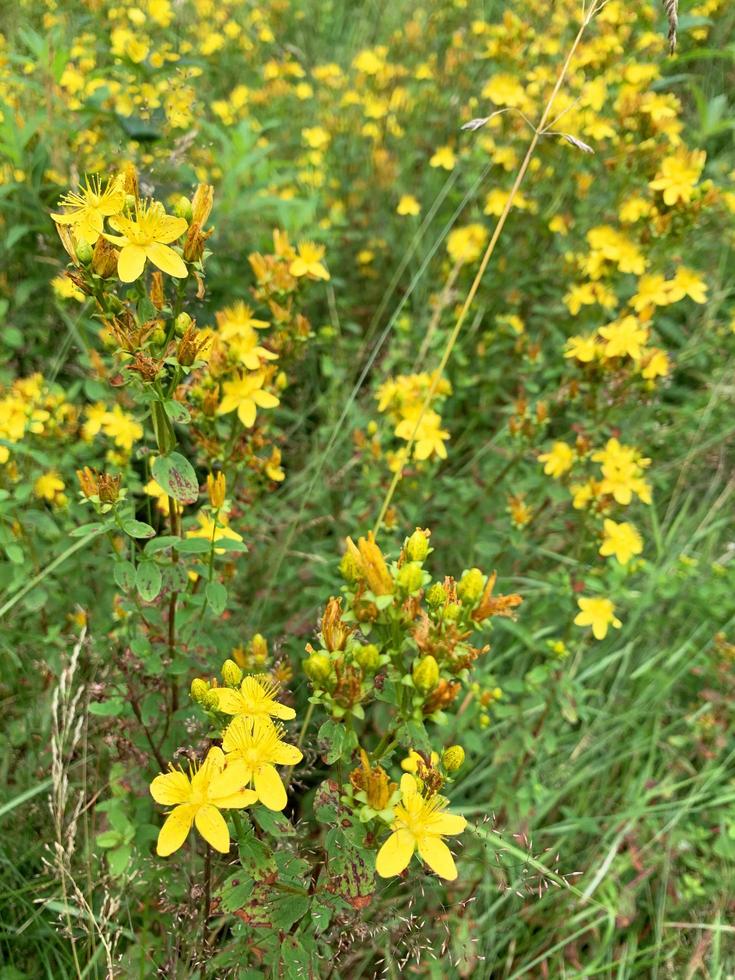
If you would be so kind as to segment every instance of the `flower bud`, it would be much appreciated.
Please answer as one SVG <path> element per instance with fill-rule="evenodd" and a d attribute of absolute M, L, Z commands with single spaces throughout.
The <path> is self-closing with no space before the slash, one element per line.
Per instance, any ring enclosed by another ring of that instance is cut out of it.
<path fill-rule="evenodd" d="M 477 568 L 473 568 L 464 572 L 459 582 L 457 590 L 458 596 L 470 605 L 474 605 L 482 594 L 485 582 L 485 577 L 481 571 Z"/>
<path fill-rule="evenodd" d="M 102 278 L 109 278 L 115 275 L 117 271 L 119 253 L 117 249 L 101 235 L 97 241 L 94 248 L 92 258 L 92 270 Z"/>
<path fill-rule="evenodd" d="M 339 569 L 341 574 L 346 581 L 351 582 L 356 582 L 360 576 L 360 568 L 359 559 L 348 549 L 343 556 L 340 562 Z"/>
<path fill-rule="evenodd" d="M 417 592 L 421 587 L 423 583 L 423 574 L 421 566 L 418 562 L 411 562 L 402 566 L 397 575 L 397 582 L 399 587 L 410 594 Z"/>
<path fill-rule="evenodd" d="M 359 646 L 355 654 L 355 659 L 365 674 L 374 674 L 380 665 L 380 656 L 378 648 L 375 644 L 368 644 Z"/>
<path fill-rule="evenodd" d="M 243 672 L 241 668 L 231 659 L 227 659 L 222 665 L 221 674 L 224 683 L 230 686 L 237 686 L 242 678 Z"/>
<path fill-rule="evenodd" d="M 190 691 L 192 700 L 203 705 L 204 705 L 208 697 L 210 688 L 208 682 L 201 678 L 196 678 L 192 681 Z"/>
<path fill-rule="evenodd" d="M 150 299 L 155 308 L 161 310 L 165 304 L 165 298 L 163 282 L 163 274 L 157 270 L 152 273 L 150 293 Z"/>
<path fill-rule="evenodd" d="M 178 337 L 183 336 L 187 329 L 192 323 L 192 319 L 187 312 L 182 312 L 177 317 L 175 323 L 175 332 Z"/>
<path fill-rule="evenodd" d="M 331 663 L 329 657 L 324 654 L 317 653 L 313 653 L 304 661 L 303 666 L 304 671 L 309 678 L 313 681 L 315 685 L 322 685 L 327 681 L 331 674 Z"/>
<path fill-rule="evenodd" d="M 192 203 L 186 196 L 181 195 L 178 199 L 174 207 L 174 214 L 178 217 L 184 218 L 188 223 L 191 221 L 193 212 L 192 209 Z"/>
<path fill-rule="evenodd" d="M 442 765 L 446 772 L 455 772 L 459 770 L 465 761 L 465 751 L 461 745 L 454 745 L 446 748 L 442 755 Z"/>
<path fill-rule="evenodd" d="M 421 562 L 427 557 L 429 549 L 429 540 L 428 538 L 429 532 L 417 528 L 407 540 L 405 548 L 408 559 L 415 562 Z"/>
<path fill-rule="evenodd" d="M 218 510 L 223 506 L 226 494 L 226 478 L 224 473 L 220 471 L 216 475 L 212 474 L 208 474 L 206 484 L 210 502 L 213 509 Z"/>
<path fill-rule="evenodd" d="M 136 207 L 136 197 L 132 194 L 128 193 L 125 198 L 124 209 L 126 211 L 131 212 L 135 211 Z"/>
<path fill-rule="evenodd" d="M 93 250 L 91 245 L 85 241 L 80 241 L 76 246 L 76 254 L 80 263 L 86 266 L 91 263 L 93 255 Z"/>
<path fill-rule="evenodd" d="M 444 604 L 447 598 L 447 594 L 444 585 L 441 583 L 434 583 L 428 590 L 426 594 L 426 601 L 430 607 L 436 608 Z"/>
<path fill-rule="evenodd" d="M 414 684 L 418 691 L 424 694 L 430 693 L 437 685 L 439 681 L 439 667 L 437 662 L 432 655 L 428 655 L 415 662 L 412 672 L 412 676 Z"/>
<path fill-rule="evenodd" d="M 267 641 L 263 635 L 259 633 L 255 633 L 252 638 L 250 646 L 254 657 L 258 662 L 263 663 L 268 659 L 268 648 Z"/>

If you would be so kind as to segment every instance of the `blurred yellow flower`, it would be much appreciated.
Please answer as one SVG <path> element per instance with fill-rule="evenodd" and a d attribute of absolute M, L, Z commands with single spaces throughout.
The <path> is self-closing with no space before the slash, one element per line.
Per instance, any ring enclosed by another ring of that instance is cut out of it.
<path fill-rule="evenodd" d="M 621 565 L 626 565 L 632 557 L 643 552 L 643 543 L 640 535 L 633 524 L 626 522 L 617 523 L 609 519 L 604 520 L 604 539 L 599 550 L 600 555 L 605 557 L 614 556 Z"/>
<path fill-rule="evenodd" d="M 604 639 L 607 634 L 609 626 L 619 628 L 623 625 L 615 615 L 615 606 L 610 599 L 599 597 L 590 598 L 580 597 L 577 602 L 580 610 L 574 620 L 574 624 L 582 627 L 591 626 L 594 637 L 598 640 Z"/>

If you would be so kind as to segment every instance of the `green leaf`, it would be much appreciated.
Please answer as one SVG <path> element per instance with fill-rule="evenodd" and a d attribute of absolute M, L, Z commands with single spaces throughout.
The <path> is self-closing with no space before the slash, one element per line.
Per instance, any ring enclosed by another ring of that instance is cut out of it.
<path fill-rule="evenodd" d="M 264 807 L 259 807 L 253 810 L 252 816 L 263 831 L 277 838 L 286 837 L 291 837 L 296 835 L 296 830 L 290 822 L 282 813 L 278 812 L 272 811 Z"/>
<path fill-rule="evenodd" d="M 232 552 L 247 552 L 248 549 L 244 542 L 240 542 L 232 539 L 223 537 L 216 541 L 216 549 Z"/>
<path fill-rule="evenodd" d="M 169 548 L 179 547 L 182 539 L 174 535 L 161 535 L 147 542 L 144 548 L 145 555 L 151 555 Z"/>
<path fill-rule="evenodd" d="M 227 591 L 224 585 L 216 581 L 212 581 L 207 584 L 205 592 L 207 601 L 214 614 L 218 616 L 222 614 L 226 608 L 227 598 Z"/>
<path fill-rule="evenodd" d="M 156 458 L 151 468 L 153 477 L 156 481 L 171 497 L 184 504 L 190 504 L 195 503 L 199 495 L 199 486 L 193 466 L 179 453 L 173 452 Z"/>
<path fill-rule="evenodd" d="M 144 561 L 139 564 L 136 573 L 136 587 L 141 597 L 146 601 L 151 601 L 157 597 L 161 589 L 162 581 L 162 576 L 159 566 L 153 561 Z"/>
<path fill-rule="evenodd" d="M 81 537 L 98 532 L 106 526 L 103 522 L 93 522 L 79 526 L 73 529 L 69 532 L 69 536 L 74 538 Z"/>
<path fill-rule="evenodd" d="M 109 851 L 107 856 L 110 873 L 115 877 L 121 876 L 126 869 L 130 861 L 132 850 L 129 845 L 124 844 L 119 847 Z"/>
<path fill-rule="evenodd" d="M 180 423 L 188 423 L 191 419 L 190 411 L 180 402 L 173 400 L 168 400 L 163 403 L 165 412 L 172 421 Z"/>
<path fill-rule="evenodd" d="M 97 835 L 96 840 L 97 846 L 104 848 L 110 848 L 115 847 L 121 843 L 122 839 L 120 833 L 116 830 L 108 830 Z"/>
<path fill-rule="evenodd" d="M 344 723 L 330 719 L 320 726 L 318 737 L 320 744 L 320 750 L 324 756 L 326 763 L 331 765 L 351 751 L 354 746 L 354 739 L 348 736 L 355 733 L 349 733 Z"/>
<path fill-rule="evenodd" d="M 119 588 L 125 592 L 132 591 L 136 583 L 136 569 L 132 562 L 125 560 L 114 563 L 113 576 L 115 581 Z"/>
<path fill-rule="evenodd" d="M 143 539 L 155 537 L 155 529 L 148 524 L 134 519 L 129 519 L 122 522 L 123 529 L 130 537 L 138 539 Z"/>
<path fill-rule="evenodd" d="M 90 703 L 88 710 L 90 714 L 103 717 L 114 717 L 119 715 L 123 712 L 125 705 L 122 697 L 118 696 L 114 696 L 106 701 Z"/>
<path fill-rule="evenodd" d="M 209 552 L 212 546 L 210 541 L 204 538 L 197 537 L 193 537 L 182 540 L 177 546 L 177 550 L 182 554 L 201 554 Z M 220 547 L 218 541 L 217 547 Z"/>
<path fill-rule="evenodd" d="M 18 545 L 13 543 L 6 546 L 5 548 L 5 552 L 10 562 L 17 565 L 22 565 L 24 561 L 24 553 L 22 548 Z"/>
<path fill-rule="evenodd" d="M 292 925 L 304 916 L 309 911 L 310 901 L 309 896 L 292 895 L 286 894 L 273 903 L 272 920 L 274 927 L 285 931 L 290 929 Z"/>

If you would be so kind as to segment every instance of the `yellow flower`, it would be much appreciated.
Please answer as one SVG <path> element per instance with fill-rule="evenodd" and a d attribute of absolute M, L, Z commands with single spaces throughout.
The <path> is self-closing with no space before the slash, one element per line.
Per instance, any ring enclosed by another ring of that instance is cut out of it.
<path fill-rule="evenodd" d="M 214 747 L 208 753 L 202 766 L 188 776 L 180 769 L 173 769 L 168 773 L 157 776 L 150 785 L 150 792 L 156 802 L 174 808 L 168 816 L 159 832 L 157 850 L 159 856 L 165 857 L 179 849 L 187 837 L 193 822 L 204 839 L 219 852 L 228 853 L 230 845 L 230 837 L 227 825 L 219 810 L 227 808 L 242 808 L 257 801 L 257 793 L 243 788 L 247 780 L 247 769 L 243 762 L 227 760 L 220 748 Z"/>
<path fill-rule="evenodd" d="M 642 458 L 635 448 L 622 445 L 616 438 L 608 439 L 605 448 L 594 453 L 591 460 L 602 464 L 602 480 L 599 491 L 603 494 L 611 494 L 618 503 L 624 506 L 630 504 L 634 493 L 645 503 L 651 503 L 651 487 L 642 477 L 643 469 L 650 464 L 650 459 Z"/>
<path fill-rule="evenodd" d="M 565 443 L 561 441 L 556 441 L 549 452 L 540 455 L 538 458 L 540 462 L 545 463 L 544 469 L 544 473 L 556 479 L 560 478 L 564 473 L 571 469 L 575 459 L 574 451 Z"/>
<path fill-rule="evenodd" d="M 285 478 L 285 473 L 281 465 L 281 451 L 278 447 L 274 447 L 272 451 L 271 455 L 265 464 L 264 470 L 269 479 L 275 482 L 282 482 Z"/>
<path fill-rule="evenodd" d="M 401 761 L 401 767 L 404 771 L 415 775 L 418 772 L 419 764 L 425 765 L 425 761 L 422 755 L 415 750 L 410 750 L 408 756 Z M 439 761 L 439 756 L 436 752 L 432 751 L 430 755 L 430 760 L 429 764 L 431 768 L 437 768 Z"/>
<path fill-rule="evenodd" d="M 626 565 L 634 555 L 641 554 L 643 547 L 641 536 L 633 524 L 626 522 L 617 523 L 607 518 L 604 522 L 604 539 L 598 553 L 605 557 L 614 556 L 621 565 Z"/>
<path fill-rule="evenodd" d="M 63 499 L 63 492 L 65 485 L 63 481 L 55 471 L 51 471 L 41 475 L 36 481 L 34 485 L 34 492 L 37 498 L 52 502 L 60 502 L 59 494 Z"/>
<path fill-rule="evenodd" d="M 402 776 L 400 785 L 402 801 L 394 807 L 393 832 L 379 850 L 376 861 L 376 871 L 383 878 L 401 874 L 408 865 L 416 849 L 424 862 L 438 875 L 448 881 L 456 880 L 457 871 L 451 852 L 443 840 L 443 836 L 460 834 L 466 827 L 465 817 L 445 812 L 448 801 L 439 795 L 424 797 L 419 793 L 417 782 L 411 774 L 406 773 Z"/>
<path fill-rule="evenodd" d="M 692 199 L 693 190 L 699 179 L 706 159 L 706 152 L 702 150 L 694 150 L 690 152 L 680 148 L 677 154 L 664 159 L 655 179 L 649 183 L 650 189 L 662 191 L 664 203 L 670 207 L 680 202 L 687 203 Z"/>
<path fill-rule="evenodd" d="M 298 255 L 291 263 L 289 269 L 291 275 L 299 278 L 305 276 L 315 279 L 329 280 L 330 276 L 322 260 L 325 251 L 324 247 L 307 241 L 299 243 L 297 247 Z"/>
<path fill-rule="evenodd" d="M 604 639 L 611 624 L 614 628 L 621 628 L 622 622 L 614 616 L 615 606 L 611 600 L 602 597 L 588 598 L 582 597 L 577 600 L 580 611 L 574 619 L 574 624 L 580 626 L 591 626 L 594 637 L 598 640 Z"/>
<path fill-rule="evenodd" d="M 244 374 L 234 380 L 226 381 L 223 386 L 223 396 L 216 414 L 226 414 L 236 410 L 241 423 L 247 428 L 252 427 L 256 421 L 257 407 L 266 408 L 276 408 L 280 403 L 279 399 L 273 394 L 264 390 L 265 374 L 261 372 L 257 373 Z"/>
<path fill-rule="evenodd" d="M 650 306 L 666 306 L 676 301 L 672 296 L 671 284 L 659 273 L 642 276 L 639 281 L 637 293 L 632 298 L 631 303 L 634 309 L 638 313 Z"/>
<path fill-rule="evenodd" d="M 197 519 L 199 523 L 199 528 L 186 531 L 186 538 L 203 538 L 213 543 L 221 539 L 227 539 L 242 542 L 243 537 L 227 525 L 227 517 L 220 512 L 216 521 L 204 511 L 200 510 L 197 514 Z M 215 553 L 219 555 L 226 553 L 224 548 L 215 549 Z"/>
<path fill-rule="evenodd" d="M 426 460 L 434 453 L 441 459 L 447 459 L 447 451 L 444 443 L 449 437 L 449 432 L 441 428 L 441 418 L 437 413 L 429 410 L 425 412 L 417 427 L 416 422 L 420 407 L 420 405 L 396 426 L 395 435 L 399 438 L 409 440 L 414 436 L 414 457 L 418 460 Z"/>
<path fill-rule="evenodd" d="M 672 302 L 676 302 L 687 296 L 697 303 L 702 304 L 707 301 L 707 285 L 699 275 L 686 267 L 681 266 L 677 269 L 674 279 L 670 281 L 669 286 Z"/>
<path fill-rule="evenodd" d="M 643 378 L 647 380 L 652 380 L 658 377 L 663 377 L 667 376 L 670 370 L 670 365 L 667 353 L 663 350 L 656 348 L 652 348 L 645 355 L 641 372 Z"/>
<path fill-rule="evenodd" d="M 429 163 L 432 168 L 442 168 L 450 172 L 456 165 L 456 157 L 451 147 L 445 145 L 437 149 L 430 159 Z"/>
<path fill-rule="evenodd" d="M 287 801 L 286 790 L 274 765 L 294 766 L 304 758 L 300 749 L 282 740 L 283 726 L 276 726 L 266 717 L 248 717 L 241 715 L 234 719 L 225 732 L 223 738 L 223 747 L 228 759 L 243 761 L 246 772 L 246 783 L 253 785 L 258 798 L 269 810 L 280 811 L 285 808 Z"/>
<path fill-rule="evenodd" d="M 61 198 L 59 205 L 68 209 L 65 213 L 51 214 L 54 221 L 59 224 L 72 226 L 78 240 L 93 245 L 104 231 L 104 218 L 120 214 L 124 206 L 126 196 L 121 176 L 110 179 L 103 188 L 100 178 L 95 176 L 86 180 L 86 186 L 79 188 L 78 192 L 69 192 Z"/>
<path fill-rule="evenodd" d="M 414 216 L 419 214 L 421 210 L 421 205 L 414 195 L 406 194 L 401 196 L 396 209 L 397 214 L 404 216 L 405 215 L 410 215 Z"/>
<path fill-rule="evenodd" d="M 636 360 L 641 357 L 641 350 L 647 339 L 649 333 L 634 316 L 627 316 L 599 329 L 599 335 L 608 342 L 604 345 L 604 355 L 609 358 L 627 355 Z"/>
<path fill-rule="evenodd" d="M 472 262 L 479 258 L 487 240 L 488 232 L 484 225 L 478 223 L 474 223 L 452 230 L 447 239 L 447 252 L 454 261 Z"/>
<path fill-rule="evenodd" d="M 119 215 L 109 221 L 111 225 L 120 235 L 106 235 L 107 239 L 121 248 L 118 260 L 118 275 L 121 281 L 128 283 L 137 280 L 143 272 L 147 260 L 165 273 L 178 278 L 184 278 L 189 274 L 182 258 L 170 247 L 170 243 L 180 238 L 189 226 L 184 218 L 167 215 L 162 205 L 156 201 L 147 204 L 137 204 L 134 219 Z"/>
<path fill-rule="evenodd" d="M 588 363 L 594 361 L 598 353 L 599 349 L 595 333 L 590 335 L 578 336 L 571 337 L 567 341 L 567 349 L 564 355 L 567 358 L 574 358 L 583 363 Z"/>
<path fill-rule="evenodd" d="M 211 692 L 217 700 L 217 709 L 228 715 L 246 715 L 250 717 L 273 717 L 284 720 L 292 720 L 296 714 L 294 709 L 277 701 L 274 696 L 278 693 L 278 685 L 265 675 L 247 676 L 241 682 L 239 689 L 225 688 L 214 688 Z"/>

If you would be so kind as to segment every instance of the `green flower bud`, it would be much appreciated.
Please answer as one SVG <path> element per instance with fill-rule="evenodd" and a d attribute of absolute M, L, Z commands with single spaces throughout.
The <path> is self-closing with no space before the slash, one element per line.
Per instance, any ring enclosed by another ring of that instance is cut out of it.
<path fill-rule="evenodd" d="M 175 332 L 178 337 L 183 336 L 187 329 L 192 324 L 192 319 L 187 312 L 181 312 L 177 317 L 175 323 Z"/>
<path fill-rule="evenodd" d="M 365 674 L 374 674 L 380 665 L 380 656 L 378 648 L 375 644 L 366 644 L 358 647 L 354 658 Z"/>
<path fill-rule="evenodd" d="M 331 674 L 332 670 L 331 662 L 328 656 L 322 653 L 313 653 L 304 661 L 303 666 L 304 671 L 309 678 L 313 681 L 315 685 L 322 685 L 327 681 Z"/>
<path fill-rule="evenodd" d="M 134 194 L 126 194 L 125 199 L 124 208 L 126 211 L 133 212 L 136 210 L 136 206 L 137 202 Z"/>
<path fill-rule="evenodd" d="M 190 692 L 192 700 L 200 704 L 204 704 L 209 694 L 209 683 L 201 678 L 195 678 L 191 684 Z"/>
<path fill-rule="evenodd" d="M 179 197 L 173 210 L 175 215 L 183 218 L 188 222 L 190 222 L 192 218 L 192 203 L 188 198 L 183 195 Z"/>
<path fill-rule="evenodd" d="M 442 764 L 446 772 L 455 772 L 459 770 L 465 761 L 465 751 L 461 745 L 454 745 L 447 748 L 442 755 Z"/>
<path fill-rule="evenodd" d="M 439 667 L 437 662 L 433 656 L 428 655 L 415 662 L 412 672 L 412 676 L 414 684 L 418 691 L 424 694 L 428 694 L 435 689 L 439 681 Z"/>
<path fill-rule="evenodd" d="M 151 342 L 157 346 L 162 346 L 165 341 L 166 335 L 165 330 L 161 327 L 157 327 L 151 332 L 150 336 Z"/>
<path fill-rule="evenodd" d="M 445 607 L 443 615 L 446 621 L 455 621 L 460 617 L 461 607 L 457 604 L 450 604 Z"/>
<path fill-rule="evenodd" d="M 399 587 L 410 594 L 417 592 L 421 587 L 423 583 L 423 574 L 421 566 L 418 562 L 411 562 L 402 566 L 397 575 L 397 582 Z"/>
<path fill-rule="evenodd" d="M 221 673 L 224 683 L 230 686 L 237 686 L 241 681 L 243 673 L 242 669 L 231 659 L 227 659 L 222 666 Z"/>
<path fill-rule="evenodd" d="M 421 562 L 427 557 L 429 549 L 429 541 L 427 533 L 417 528 L 408 539 L 405 547 L 406 555 L 410 561 Z"/>
<path fill-rule="evenodd" d="M 428 590 L 426 594 L 426 600 L 430 607 L 436 608 L 444 604 L 447 598 L 446 591 L 442 583 L 434 583 Z"/>
<path fill-rule="evenodd" d="M 464 572 L 459 582 L 457 592 L 459 597 L 471 605 L 477 602 L 483 592 L 485 581 L 485 577 L 481 571 L 477 568 L 473 568 Z"/>
<path fill-rule="evenodd" d="M 93 250 L 89 243 L 82 241 L 76 245 L 76 255 L 81 264 L 86 266 L 91 263 L 93 256 Z"/>
<path fill-rule="evenodd" d="M 346 581 L 350 582 L 354 582 L 358 580 L 360 571 L 358 563 L 354 555 L 349 550 L 343 556 L 340 562 L 339 569 L 341 574 Z"/>

